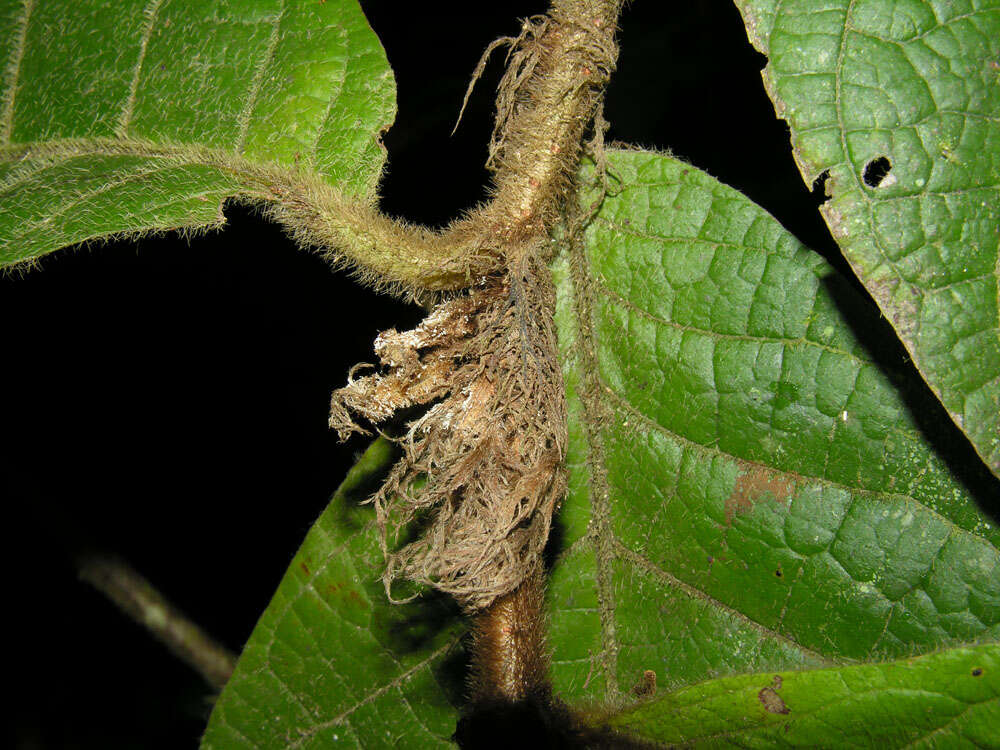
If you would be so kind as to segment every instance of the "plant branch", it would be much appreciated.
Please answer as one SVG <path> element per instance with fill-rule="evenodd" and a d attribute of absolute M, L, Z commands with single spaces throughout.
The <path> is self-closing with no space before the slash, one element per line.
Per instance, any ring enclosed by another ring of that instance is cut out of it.
<path fill-rule="evenodd" d="M 333 393 L 330 423 L 343 439 L 366 428 L 354 421 L 358 417 L 376 424 L 418 404 L 430 409 L 410 426 L 404 455 L 374 497 L 386 553 L 389 526 L 405 525 L 434 507 L 433 519 L 421 536 L 387 557 L 386 588 L 399 576 L 419 581 L 451 594 L 470 612 L 481 610 L 519 586 L 539 565 L 554 513 L 565 491 L 566 412 L 553 318 L 555 295 L 547 263 L 551 249 L 550 232 L 567 207 L 575 204 L 575 177 L 586 131 L 599 116 L 601 96 L 618 54 L 614 36 L 619 0 L 555 0 L 551 14 L 527 20 L 513 46 L 498 92 L 498 115 L 489 161 L 496 173 L 494 200 L 439 236 L 444 241 L 461 229 L 476 247 L 478 257 L 493 258 L 493 265 L 469 284 L 465 294 L 438 305 L 420 327 L 405 333 L 383 332 L 374 345 L 382 367 Z M 420 480 L 422 489 L 412 494 L 406 490 Z M 598 120 L 596 146 L 604 120 Z"/>
<path fill-rule="evenodd" d="M 544 610 L 544 588 L 540 571 L 536 571 L 512 592 L 498 599 L 475 618 L 472 628 L 470 694 L 470 703 L 516 703 L 548 690 L 548 658 L 545 647 Z"/>
<path fill-rule="evenodd" d="M 202 165 L 231 176 L 236 199 L 260 205 L 302 245 L 320 248 L 334 264 L 350 268 L 365 284 L 399 293 L 421 294 L 466 289 L 548 235 L 569 195 L 586 131 L 595 118 L 606 83 L 614 67 L 618 51 L 614 37 L 621 0 L 554 0 L 549 14 L 526 20 L 518 37 L 500 41 L 512 45 L 498 94 L 496 122 L 488 165 L 494 172 L 491 200 L 439 232 L 381 215 L 371 201 L 343 195 L 320 175 L 309 170 L 252 163 L 228 151 L 195 145 L 155 143 L 133 138 L 68 139 L 0 148 L 3 160 L 15 164 L 8 181 L 27 179 L 42 169 L 90 155 L 126 155 L 148 160 L 140 169 Z"/>
<path fill-rule="evenodd" d="M 512 47 L 498 93 L 497 116 L 488 165 L 494 172 L 492 200 L 439 232 L 405 224 L 379 214 L 373 207 L 340 199 L 325 186 L 273 185 L 264 193 L 270 215 L 287 226 L 297 241 L 329 249 L 332 258 L 353 266 L 364 282 L 417 292 L 465 289 L 488 273 L 508 264 L 519 253 L 533 252 L 559 219 L 561 207 L 569 200 L 585 134 L 597 115 L 605 86 L 615 66 L 618 50 L 614 37 L 622 0 L 554 0 L 548 15 L 526 20 L 518 37 L 507 41 Z"/>
<path fill-rule="evenodd" d="M 615 33 L 621 0 L 554 0 L 549 15 L 527 21 L 512 54 L 498 94 L 497 118 L 489 164 L 496 170 L 494 198 L 484 211 L 507 237 L 546 235 L 559 219 L 560 210 L 569 197 L 582 150 L 584 134 L 593 121 L 618 55 Z"/>
<path fill-rule="evenodd" d="M 494 170 L 493 200 L 438 235 L 443 256 L 453 263 L 471 248 L 473 257 L 493 262 L 482 275 L 466 265 L 465 294 L 439 303 L 420 326 L 402 334 L 392 331 L 381 334 L 374 344 L 383 368 L 334 392 L 330 421 L 344 439 L 362 428 L 354 420 L 357 415 L 377 424 L 417 403 L 430 409 L 409 428 L 403 454 L 373 498 L 388 563 L 384 579 L 388 595 L 395 577 L 409 578 L 449 593 L 473 616 L 469 713 L 462 733 L 481 719 L 513 707 L 534 711 L 547 720 L 569 716 L 551 695 L 545 639 L 542 557 L 554 514 L 566 491 L 567 414 L 554 323 L 555 294 L 548 265 L 551 231 L 576 201 L 576 176 L 587 130 L 593 125 L 597 163 L 605 123 L 600 113 L 604 89 L 618 58 L 614 36 L 621 0 L 553 0 L 549 14 L 525 20 L 519 37 L 498 42 L 511 45 L 507 68 L 498 89 L 496 122 L 487 166 Z M 388 537 L 418 517 L 428 520 L 418 538 L 389 554 Z"/>
<path fill-rule="evenodd" d="M 122 612 L 143 626 L 175 655 L 197 671 L 210 686 L 220 690 L 227 682 L 235 667 L 236 657 L 185 616 L 142 576 L 124 561 L 104 555 L 86 554 L 77 558 L 78 576 L 108 597 Z"/>

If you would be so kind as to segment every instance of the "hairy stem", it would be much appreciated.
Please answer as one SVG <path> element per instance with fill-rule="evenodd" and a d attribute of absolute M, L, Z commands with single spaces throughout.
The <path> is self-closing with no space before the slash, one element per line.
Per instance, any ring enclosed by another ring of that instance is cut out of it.
<path fill-rule="evenodd" d="M 549 16 L 523 32 L 535 35 L 535 50 L 528 46 L 526 60 L 518 60 L 516 52 L 505 76 L 498 101 L 497 139 L 490 156 L 497 169 L 495 200 L 483 210 L 493 224 L 501 228 L 512 248 L 532 247 L 532 242 L 517 243 L 517 239 L 546 236 L 574 196 L 574 177 L 582 151 L 585 132 L 599 114 L 605 86 L 617 60 L 618 48 L 614 37 L 622 0 L 553 0 Z M 501 701 L 514 703 L 549 692 L 544 620 L 544 589 L 541 572 L 536 568 L 517 589 L 502 597 L 476 616 L 473 625 L 471 699 L 472 704 Z M 527 84 L 509 84 L 509 78 L 527 75 Z"/>
<path fill-rule="evenodd" d="M 211 687 L 219 690 L 226 684 L 235 667 L 236 657 L 185 616 L 134 569 L 122 560 L 108 556 L 89 554 L 80 557 L 77 561 L 79 577 L 93 586 L 107 597 L 125 614 L 143 626 L 175 655 L 197 671 Z"/>
<path fill-rule="evenodd" d="M 621 0 L 554 0 L 548 17 L 526 22 L 524 34 L 532 37 L 519 54 L 515 52 L 500 90 L 498 101 L 498 124 L 490 161 L 496 170 L 494 199 L 483 211 L 510 239 L 546 235 L 560 218 L 560 210 L 569 197 L 582 150 L 584 134 L 593 121 L 606 84 L 615 65 L 618 51 L 614 37 Z"/>
<path fill-rule="evenodd" d="M 458 268 L 466 294 L 441 302 L 418 328 L 404 333 L 384 332 L 375 342 L 383 370 L 351 381 L 333 395 L 330 420 L 343 439 L 362 428 L 353 421 L 358 415 L 376 424 L 417 404 L 430 407 L 410 426 L 404 454 L 374 498 L 387 556 L 386 589 L 397 576 L 431 585 L 454 596 L 473 617 L 469 717 L 525 706 L 537 709 L 546 721 L 563 711 L 551 695 L 545 639 L 542 556 L 554 514 L 565 493 L 566 409 L 554 324 L 555 295 L 548 266 L 551 231 L 575 201 L 576 176 L 587 130 L 593 125 L 598 147 L 604 126 L 600 111 L 604 88 L 618 58 L 615 31 L 622 0 L 554 0 L 548 15 L 525 20 L 520 36 L 490 45 L 509 44 L 508 66 L 498 89 L 497 113 L 488 166 L 495 172 L 492 201 L 436 236 L 442 268 Z M 389 527 L 406 525 L 421 516 L 426 522 L 419 537 L 394 553 L 388 553 Z M 485 262 L 485 273 L 467 263 L 463 258 Z M 423 242 L 430 235 L 406 229 Z M 311 225 L 321 226 L 325 217 L 317 215 Z"/>
<path fill-rule="evenodd" d="M 510 61 L 499 90 L 497 121 L 489 164 L 495 173 L 491 201 L 438 232 L 392 220 L 366 205 L 344 200 L 323 185 L 263 185 L 259 195 L 268 201 L 268 213 L 287 226 L 298 241 L 330 249 L 332 257 L 354 267 L 363 281 L 410 292 L 466 289 L 482 277 L 503 267 L 512 255 L 539 244 L 530 240 L 546 236 L 559 219 L 561 207 L 570 196 L 586 130 L 593 122 L 618 54 L 615 33 L 622 0 L 554 0 L 549 15 L 525 21 L 520 37 L 513 39 Z"/>
<path fill-rule="evenodd" d="M 470 696 L 471 703 L 515 703 L 536 695 L 548 689 L 548 659 L 545 647 L 544 610 L 544 592 L 541 573 L 536 571 L 512 592 L 500 598 L 475 617 L 472 630 Z"/>

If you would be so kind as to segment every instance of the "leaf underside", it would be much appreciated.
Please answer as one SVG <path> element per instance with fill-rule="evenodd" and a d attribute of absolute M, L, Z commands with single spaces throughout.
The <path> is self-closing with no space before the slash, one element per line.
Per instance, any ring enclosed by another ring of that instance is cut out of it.
<path fill-rule="evenodd" d="M 557 316 L 570 409 L 570 492 L 558 517 L 548 595 L 554 687 L 570 704 L 627 706 L 646 669 L 656 672 L 660 693 L 694 708 L 711 698 L 719 722 L 736 721 L 746 702 L 712 697 L 770 685 L 772 673 L 819 669 L 813 686 L 858 666 L 938 651 L 959 654 L 970 643 L 993 644 L 1000 632 L 999 532 L 976 505 L 960 465 L 945 462 L 926 442 L 911 415 L 937 403 L 901 361 L 873 362 L 867 347 L 894 340 L 848 284 L 750 201 L 689 165 L 649 152 L 610 152 L 613 190 L 585 235 L 584 248 L 564 250 L 553 268 L 560 295 Z M 437 599 L 396 608 L 387 604 L 379 582 L 382 560 L 369 506 L 356 506 L 365 467 L 358 467 L 310 533 L 256 630 L 212 717 L 204 747 L 326 747 L 335 737 L 347 747 L 428 746 L 449 741 L 461 702 L 461 621 Z M 626 714 L 619 723 L 650 739 L 689 737 L 681 718 L 663 735 L 651 703 Z M 902 703 L 899 691 L 883 690 L 867 698 L 873 710 L 922 710 L 919 675 Z M 954 429 L 941 409 L 926 429 Z M 987 473 L 986 496 L 998 488 Z"/>
<path fill-rule="evenodd" d="M 371 505 L 360 505 L 398 456 L 392 444 L 380 438 L 358 461 L 306 538 L 241 655 L 235 672 L 217 702 L 201 745 L 202 749 L 227 748 L 429 747 L 450 746 L 465 659 L 458 639 L 463 627 L 455 607 L 442 598 L 427 597 L 405 605 L 391 605 L 386 598 L 380 576 L 383 560 Z"/>
<path fill-rule="evenodd" d="M 851 265 L 903 340 L 920 372 L 993 472 L 1000 475 L 1000 314 L 998 288 L 1000 273 L 1000 1 L 966 0 L 955 2 L 868 0 L 737 0 L 752 44 L 769 58 L 763 80 L 778 113 L 790 126 L 794 154 L 807 185 L 822 179 L 829 199 L 820 209 Z"/>
<path fill-rule="evenodd" d="M 325 182 L 357 197 L 371 198 L 385 158 L 378 136 L 395 118 L 395 87 L 384 52 L 355 0 L 123 0 L 110 6 L 105 0 L 0 0 L 0 266 L 23 262 L 68 245 L 114 235 L 220 226 L 224 199 L 249 192 L 246 174 L 256 168 L 284 170 Z"/>

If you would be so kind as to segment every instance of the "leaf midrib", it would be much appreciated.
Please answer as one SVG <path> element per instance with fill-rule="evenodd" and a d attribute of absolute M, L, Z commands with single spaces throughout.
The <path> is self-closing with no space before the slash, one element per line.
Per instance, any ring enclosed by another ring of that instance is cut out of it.
<path fill-rule="evenodd" d="M 292 175 L 302 174 L 303 170 L 292 170 L 279 165 L 254 163 L 228 150 L 196 144 L 159 142 L 138 138 L 97 137 L 61 139 L 6 144 L 0 147 L 0 162 L 28 161 L 34 167 L 27 171 L 14 173 L 28 179 L 38 172 L 74 158 L 93 156 L 127 156 L 169 160 L 178 166 L 187 165 L 211 166 L 237 174 L 251 175 L 266 170 Z M 12 185 L 9 179 L 0 185 L 0 191 Z"/>
<path fill-rule="evenodd" d="M 43 218 L 26 224 L 17 232 L 7 238 L 10 243 L 16 245 L 23 239 L 32 235 L 53 219 L 64 215 L 95 197 L 135 181 L 140 181 L 158 173 L 171 170 L 179 166 L 172 164 L 164 164 L 145 169 L 128 172 L 117 179 L 109 181 L 99 187 L 81 194 L 66 202 L 61 204 L 59 208 L 46 214 Z M 148 205 L 147 208 L 161 208 L 185 200 L 190 197 L 198 197 L 198 193 L 183 195 L 173 195 L 162 202 Z"/>
<path fill-rule="evenodd" d="M 603 414 L 603 405 L 599 396 L 597 379 L 597 356 L 593 333 L 593 304 L 588 283 L 591 274 L 581 229 L 568 238 L 570 280 L 572 299 L 575 346 L 580 355 L 574 362 L 581 385 L 579 396 L 584 408 L 579 412 L 586 437 L 586 463 L 588 471 L 588 497 L 591 507 L 591 519 L 585 539 L 589 541 L 595 557 L 595 585 L 599 608 L 601 647 L 600 662 L 604 670 L 606 690 L 610 699 L 619 699 L 621 695 L 617 677 L 618 644 L 616 638 L 614 590 L 610 583 L 611 574 L 610 545 L 613 539 L 610 523 L 610 493 L 600 425 Z"/>

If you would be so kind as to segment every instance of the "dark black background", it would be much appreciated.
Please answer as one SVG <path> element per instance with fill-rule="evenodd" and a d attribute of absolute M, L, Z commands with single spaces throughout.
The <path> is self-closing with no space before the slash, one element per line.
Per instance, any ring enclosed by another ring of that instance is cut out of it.
<path fill-rule="evenodd" d="M 171 237 L 61 251 L 43 259 L 40 270 L 0 281 L 0 388 L 0 492 L 4 508 L 6 681 L 15 698 L 4 701 L 15 748 L 194 748 L 208 715 L 207 692 L 200 679 L 92 590 L 76 581 L 65 552 L 68 537 L 84 537 L 125 557 L 208 630 L 236 652 L 246 640 L 300 542 L 363 443 L 340 446 L 326 427 L 328 398 L 354 362 L 371 359 L 371 339 L 379 329 L 415 322 L 417 309 L 368 292 L 288 242 L 280 230 L 240 207 L 228 207 L 226 230 L 189 241 Z M 775 118 L 758 76 L 763 60 L 748 45 L 738 13 L 728 0 L 680 3 L 638 0 L 623 14 L 620 63 L 606 102 L 612 139 L 672 151 L 760 202 L 805 242 L 828 253 L 833 245 L 791 160 L 786 127 Z M 469 3 L 374 1 L 363 3 L 397 76 L 400 115 L 386 139 L 390 157 L 382 191 L 385 211 L 437 226 L 484 198 L 484 168 L 500 55 L 480 82 L 457 135 L 449 137 L 468 79 L 483 49 L 495 36 L 518 33 L 519 18 L 544 11 L 544 2 Z"/>

